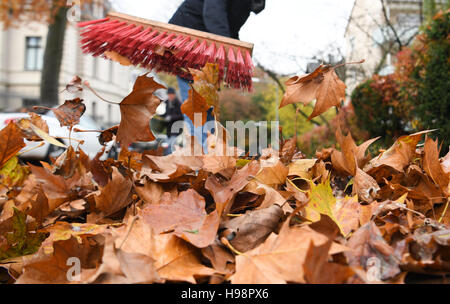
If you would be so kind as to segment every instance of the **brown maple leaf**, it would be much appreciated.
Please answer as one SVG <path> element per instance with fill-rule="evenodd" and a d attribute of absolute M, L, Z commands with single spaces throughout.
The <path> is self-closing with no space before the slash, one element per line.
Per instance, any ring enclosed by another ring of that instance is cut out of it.
<path fill-rule="evenodd" d="M 78 257 L 81 268 L 94 268 L 96 263 L 100 257 L 101 247 L 97 245 L 92 246 L 90 241 L 86 238 L 81 239 L 72 237 L 70 239 L 57 241 L 53 242 L 54 252 L 51 254 L 47 254 L 43 247 L 33 256 L 25 261 L 23 268 L 23 273 L 16 282 L 19 284 L 36 284 L 40 283 L 55 284 L 71 283 L 68 279 L 72 265 L 67 263 L 71 257 Z M 71 282 L 75 284 L 80 282 Z"/>
<path fill-rule="evenodd" d="M 205 199 L 192 188 L 187 191 L 181 192 L 176 201 L 166 201 L 159 204 L 151 204 L 142 210 L 142 216 L 149 226 L 157 233 L 172 231 L 179 237 L 189 242 L 195 246 L 201 248 L 207 247 L 213 243 L 215 239 L 219 225 L 219 218 L 216 210 L 208 215 L 205 210 Z"/>
<path fill-rule="evenodd" d="M 336 138 L 341 148 L 342 152 L 335 150 L 332 151 L 331 157 L 333 168 L 339 172 L 339 173 L 352 176 L 356 175 L 357 168 L 362 168 L 366 164 L 368 160 L 365 156 L 365 153 L 368 147 L 374 142 L 379 139 L 379 137 L 369 140 L 365 142 L 359 146 L 357 146 L 352 137 L 349 132 L 344 138 L 339 125 L 336 134 Z"/>
<path fill-rule="evenodd" d="M 254 177 L 258 173 L 260 166 L 258 162 L 253 161 L 248 164 L 243 168 L 239 170 L 233 175 L 229 181 L 222 181 L 216 176 L 210 176 L 206 181 L 205 185 L 205 189 L 209 190 L 213 197 L 216 204 L 216 208 L 220 217 L 225 210 L 226 213 L 231 206 L 229 204 L 237 193 L 243 189 Z"/>
<path fill-rule="evenodd" d="M 147 77 L 147 73 L 137 78 L 132 91 L 120 104 L 120 109 L 122 118 L 117 133 L 117 141 L 127 148 L 131 142 L 142 141 L 153 141 L 155 138 L 150 128 L 150 121 L 161 101 L 160 99 L 153 94 L 157 89 L 164 89 L 165 87 L 155 81 L 152 77 Z"/>
<path fill-rule="evenodd" d="M 80 117 L 85 113 L 86 107 L 81 98 L 76 98 L 72 100 L 66 100 L 64 104 L 55 109 L 51 109 L 60 123 L 61 127 L 65 126 L 72 127 L 80 122 Z"/>
<path fill-rule="evenodd" d="M 361 267 L 367 271 L 372 268 L 373 276 L 369 280 L 381 281 L 391 279 L 398 275 L 401 271 L 399 267 L 400 259 L 394 253 L 394 249 L 386 243 L 374 222 L 370 222 L 358 229 L 351 237 L 346 245 L 353 250 L 345 252 L 350 266 Z"/>
<path fill-rule="evenodd" d="M 207 103 L 205 98 L 202 97 L 197 91 L 192 88 L 188 93 L 189 95 L 188 99 L 182 104 L 181 108 L 181 112 L 190 118 L 196 128 L 205 124 L 207 119 L 207 112 L 210 107 Z M 199 116 L 201 118 L 201 122 L 196 120 L 196 116 Z"/>
<path fill-rule="evenodd" d="M 423 131 L 416 133 L 400 137 L 388 150 L 382 153 L 378 156 L 374 158 L 365 166 L 363 170 L 371 175 L 375 172 L 378 167 L 387 166 L 393 168 L 399 172 L 403 172 L 404 168 L 410 163 L 415 154 L 416 147 L 421 139 L 423 134 L 429 133 L 431 131 Z"/>
<path fill-rule="evenodd" d="M 279 108 L 281 108 L 289 104 L 301 102 L 306 105 L 316 99 L 317 100 L 312 114 L 308 118 L 308 120 L 320 115 L 333 106 L 339 107 L 341 103 L 345 98 L 345 93 L 346 85 L 340 80 L 335 71 L 334 67 L 327 65 L 320 65 L 315 71 L 310 74 L 301 77 L 295 76 L 289 79 L 286 83 L 286 92 Z"/>
<path fill-rule="evenodd" d="M 254 249 L 236 257 L 236 272 L 230 279 L 233 284 L 238 284 L 242 283 L 251 284 L 284 284 L 288 282 L 301 283 L 306 283 L 304 268 L 305 262 L 311 243 L 315 246 L 323 245 L 329 241 L 328 237 L 313 230 L 309 227 L 283 227 L 279 234 L 272 233 L 263 244 Z M 341 253 L 344 247 L 333 243 L 329 254 Z"/>
<path fill-rule="evenodd" d="M 0 168 L 12 157 L 18 153 L 25 145 L 23 138 L 22 132 L 20 130 L 14 122 L 10 122 L 7 126 L 0 131 Z"/>
<path fill-rule="evenodd" d="M 120 247 L 123 251 L 137 253 L 150 257 L 155 261 L 154 265 L 159 275 L 163 279 L 173 281 L 180 281 L 192 283 L 197 283 L 194 277 L 209 276 L 216 272 L 214 269 L 204 266 L 201 262 L 199 254 L 200 250 L 183 240 L 172 234 L 156 234 L 153 230 L 139 215 L 137 218 L 129 218 L 127 224 L 113 231 L 113 235 L 117 235 L 116 243 L 116 247 Z"/>
<path fill-rule="evenodd" d="M 116 167 L 112 167 L 112 178 L 105 187 L 100 188 L 100 194 L 95 196 L 95 209 L 101 212 L 101 217 L 103 217 L 111 215 L 125 207 L 131 202 L 129 199 L 129 195 L 132 188 L 132 182 L 127 178 L 122 175 Z"/>
<path fill-rule="evenodd" d="M 44 193 L 48 200 L 48 210 L 51 212 L 64 203 L 73 199 L 76 195 L 75 185 L 79 184 L 80 176 L 77 172 L 70 179 L 66 179 L 62 176 L 56 175 L 51 172 L 46 168 L 36 166 L 29 164 L 30 168 L 37 181 L 38 181 Z"/>
<path fill-rule="evenodd" d="M 429 177 L 441 188 L 443 192 L 449 192 L 449 174 L 445 173 L 445 172 L 439 160 L 439 155 L 438 144 L 437 140 L 433 141 L 430 137 L 427 137 L 425 141 L 423 163 L 423 168 Z"/>
<path fill-rule="evenodd" d="M 345 265 L 342 265 L 335 263 L 328 262 L 329 255 L 329 251 L 333 243 L 331 239 L 329 241 L 322 245 L 315 246 L 313 242 L 311 242 L 305 258 L 304 268 L 305 278 L 308 284 L 341 284 L 345 283 L 347 279 L 351 277 L 354 273 L 351 268 Z"/>
<path fill-rule="evenodd" d="M 265 241 L 268 236 L 276 230 L 284 213 L 279 205 L 273 205 L 264 209 L 251 210 L 236 218 L 230 220 L 222 224 L 220 228 L 227 228 L 223 233 L 226 235 L 233 234 L 234 236 L 230 241 L 231 245 L 240 252 L 246 252 L 258 246 Z"/>

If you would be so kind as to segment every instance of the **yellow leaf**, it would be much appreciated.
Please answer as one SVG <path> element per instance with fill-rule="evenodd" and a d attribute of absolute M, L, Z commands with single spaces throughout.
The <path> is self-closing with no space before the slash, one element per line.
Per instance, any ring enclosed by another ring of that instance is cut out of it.
<path fill-rule="evenodd" d="M 67 146 L 57 140 L 44 131 L 32 124 L 30 124 L 30 126 L 36 134 L 37 135 L 49 143 L 60 147 L 67 148 Z"/>
<path fill-rule="evenodd" d="M 309 171 L 314 165 L 316 163 L 316 159 L 299 159 L 301 160 L 296 160 L 292 162 L 289 166 L 289 176 L 298 176 L 308 180 L 312 179 L 312 175 Z"/>

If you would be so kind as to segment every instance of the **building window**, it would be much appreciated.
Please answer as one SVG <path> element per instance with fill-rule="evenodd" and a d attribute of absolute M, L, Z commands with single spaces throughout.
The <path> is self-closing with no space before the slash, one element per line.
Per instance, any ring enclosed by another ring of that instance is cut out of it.
<path fill-rule="evenodd" d="M 25 69 L 30 71 L 41 70 L 43 65 L 43 54 L 42 41 L 42 37 L 26 37 L 25 63 Z"/>

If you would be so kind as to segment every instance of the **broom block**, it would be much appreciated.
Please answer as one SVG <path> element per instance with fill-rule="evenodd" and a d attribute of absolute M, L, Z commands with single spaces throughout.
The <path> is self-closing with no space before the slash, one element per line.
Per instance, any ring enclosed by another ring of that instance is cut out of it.
<path fill-rule="evenodd" d="M 149 20 L 125 14 L 121 13 L 114 12 L 110 12 L 107 17 L 120 21 L 131 22 L 137 25 L 141 25 L 145 27 L 150 27 L 154 30 L 162 32 L 171 32 L 176 34 L 185 36 L 186 35 L 196 38 L 201 42 L 205 40 L 215 42 L 218 48 L 221 44 L 222 45 L 227 48 L 234 48 L 238 47 L 246 51 L 251 55 L 253 51 L 254 44 L 226 37 L 184 27 L 176 25 L 163 23 L 161 22 Z"/>

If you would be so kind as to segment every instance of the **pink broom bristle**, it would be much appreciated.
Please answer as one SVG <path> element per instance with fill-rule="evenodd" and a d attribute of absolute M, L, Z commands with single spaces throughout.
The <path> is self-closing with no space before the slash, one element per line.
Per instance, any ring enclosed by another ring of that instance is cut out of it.
<path fill-rule="evenodd" d="M 209 47 L 208 47 L 204 53 L 204 58 L 205 60 L 199 63 L 200 66 L 204 66 L 206 63 L 211 62 L 209 63 L 214 63 L 216 50 L 216 47 L 214 42 L 211 42 Z"/>
<path fill-rule="evenodd" d="M 228 84 L 232 87 L 234 88 L 235 87 L 236 77 L 236 60 L 233 48 L 231 47 L 229 47 L 228 54 L 228 63 L 226 79 L 225 79 Z"/>
<path fill-rule="evenodd" d="M 142 44 L 144 40 L 145 41 L 146 37 L 154 37 L 151 35 L 157 34 L 157 31 L 152 31 L 152 28 L 148 28 L 143 31 L 135 36 L 125 45 L 125 49 L 122 53 L 123 56 L 128 57 L 133 62 L 135 56 L 136 56 L 141 52 L 138 48 L 138 45 Z"/>
<path fill-rule="evenodd" d="M 114 46 L 114 50 L 123 56 L 127 56 L 123 54 L 129 54 L 130 53 L 130 49 L 128 46 L 134 41 L 141 35 L 145 34 L 145 31 L 143 30 L 143 26 L 140 26 L 134 30 L 136 31 L 134 32 L 128 36 L 121 40 Z M 131 50 L 132 52 L 135 50 Z"/>
<path fill-rule="evenodd" d="M 163 32 L 165 33 L 159 33 L 152 38 L 148 40 L 143 44 L 141 46 L 137 47 L 142 50 L 150 50 L 154 49 L 154 47 L 158 45 L 161 40 L 166 36 L 167 32 Z"/>
<path fill-rule="evenodd" d="M 123 41 L 136 34 L 137 33 L 141 32 L 142 28 L 142 26 L 139 27 L 135 26 L 134 26 L 129 29 L 129 30 L 121 32 L 116 34 L 117 41 L 116 44 L 118 44 Z"/>
<path fill-rule="evenodd" d="M 122 39 L 122 35 L 125 35 L 130 32 L 134 30 L 135 26 L 132 24 L 125 27 L 122 27 L 110 33 L 111 35 L 110 37 L 104 40 L 105 42 L 109 44 L 114 45 L 119 41 Z"/>
<path fill-rule="evenodd" d="M 247 71 L 253 76 L 254 66 L 252 58 L 249 52 L 247 51 L 246 50 L 245 62 Z"/>
<path fill-rule="evenodd" d="M 205 52 L 207 48 L 207 43 L 205 39 L 204 41 L 197 46 L 189 55 L 185 57 L 185 60 L 191 63 L 191 66 L 197 69 L 201 67 L 205 64 L 206 60 Z"/>
<path fill-rule="evenodd" d="M 173 46 L 178 43 L 185 38 L 184 36 L 180 35 L 176 35 L 170 42 L 165 45 L 165 47 L 169 49 L 173 49 Z"/>
<path fill-rule="evenodd" d="M 176 36 L 173 32 L 172 34 L 169 35 L 163 39 L 159 42 L 159 46 L 166 47 L 164 48 L 169 48 L 169 47 Z"/>
<path fill-rule="evenodd" d="M 219 67 L 219 77 L 220 81 L 222 81 L 224 76 L 225 65 L 226 61 L 225 56 L 225 50 L 223 45 L 221 45 L 217 51 L 214 58 Z"/>
<path fill-rule="evenodd" d="M 172 49 L 177 50 L 183 49 L 189 43 L 191 39 L 189 36 L 179 36 L 183 38 L 173 44 Z"/>
<path fill-rule="evenodd" d="M 191 53 L 198 41 L 198 39 L 196 38 L 187 44 L 181 49 L 179 51 L 176 55 L 180 60 L 182 62 L 182 66 L 187 68 L 188 62 L 186 59 L 187 56 Z"/>
<path fill-rule="evenodd" d="M 245 72 L 245 63 L 240 49 L 239 48 L 237 49 L 236 58 L 237 66 L 239 74 L 244 74 Z"/>

